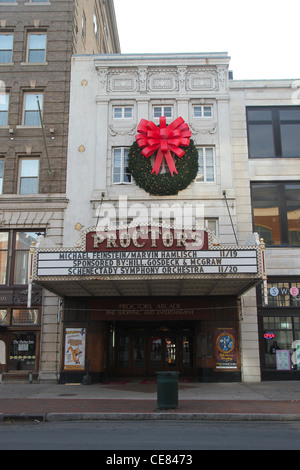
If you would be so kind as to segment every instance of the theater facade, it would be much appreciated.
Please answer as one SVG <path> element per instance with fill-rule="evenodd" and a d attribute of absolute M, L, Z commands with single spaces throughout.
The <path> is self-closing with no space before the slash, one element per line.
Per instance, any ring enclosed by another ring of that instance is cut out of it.
<path fill-rule="evenodd" d="M 45 288 L 44 314 L 60 324 L 60 332 L 56 339 L 56 355 L 52 353 L 40 376 L 48 379 L 56 377 L 61 383 L 80 382 L 88 374 L 95 383 L 109 377 L 155 376 L 158 371 L 177 370 L 182 376 L 204 381 L 260 381 L 257 314 L 255 288 L 265 279 L 264 244 L 253 231 L 250 201 L 250 187 L 236 176 L 231 139 L 231 115 L 228 70 L 229 58 L 226 53 L 199 54 L 73 56 L 72 68 L 67 184 L 68 204 L 64 214 L 64 226 L 61 245 L 52 244 L 50 237 L 41 237 L 32 254 L 32 278 L 34 285 Z"/>

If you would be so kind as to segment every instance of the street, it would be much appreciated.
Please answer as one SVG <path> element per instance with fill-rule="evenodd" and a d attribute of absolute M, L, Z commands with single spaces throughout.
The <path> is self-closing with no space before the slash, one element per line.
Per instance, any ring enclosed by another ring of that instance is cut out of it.
<path fill-rule="evenodd" d="M 144 450 L 151 451 L 148 455 L 156 454 L 160 451 L 180 451 L 180 455 L 187 454 L 189 450 L 296 450 L 300 449 L 300 422 L 245 422 L 230 422 L 225 420 L 221 422 L 187 421 L 120 421 L 77 421 L 45 423 L 0 423 L 0 450 L 71 450 L 140 451 Z M 113 458 L 114 452 L 104 453 Z M 132 452 L 133 457 L 139 453 Z M 132 462 L 133 466 L 139 466 L 136 460 L 136 465 Z M 159 464 L 152 460 L 151 464 Z M 188 464 L 187 459 L 183 463 Z M 120 451 L 118 455 L 123 455 Z M 104 462 L 109 464 L 114 462 Z M 188 458 L 184 456 L 183 460 Z"/>

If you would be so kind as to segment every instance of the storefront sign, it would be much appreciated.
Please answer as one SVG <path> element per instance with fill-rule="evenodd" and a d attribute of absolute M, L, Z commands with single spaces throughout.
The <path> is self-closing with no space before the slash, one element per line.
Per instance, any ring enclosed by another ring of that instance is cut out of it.
<path fill-rule="evenodd" d="M 152 226 L 136 227 L 116 230 L 102 231 L 94 231 L 86 233 L 86 251 L 122 251 L 126 250 L 133 251 L 144 249 L 145 251 L 158 250 L 177 250 L 188 249 L 195 250 L 208 249 L 208 232 L 201 230 L 186 230 Z"/>
<path fill-rule="evenodd" d="M 222 369 L 237 368 L 237 362 L 236 339 L 236 333 L 234 328 L 218 328 L 216 331 L 216 369 Z"/>
<path fill-rule="evenodd" d="M 94 252 L 72 251 L 55 251 L 39 252 L 37 259 L 37 276 L 112 276 L 171 275 L 192 275 L 211 274 L 220 275 L 229 274 L 233 275 L 244 274 L 257 274 L 258 268 L 257 253 L 255 249 L 237 249 L 221 250 L 190 250 L 158 251 L 108 251 Z"/>
<path fill-rule="evenodd" d="M 64 367 L 65 370 L 85 370 L 85 344 L 86 330 L 82 328 L 83 329 L 66 329 L 65 336 L 65 344 Z"/>

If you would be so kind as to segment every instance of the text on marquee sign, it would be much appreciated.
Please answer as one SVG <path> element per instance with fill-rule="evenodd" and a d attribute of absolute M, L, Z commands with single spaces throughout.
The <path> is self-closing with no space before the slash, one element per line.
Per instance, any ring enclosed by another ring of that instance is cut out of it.
<path fill-rule="evenodd" d="M 169 251 L 145 251 L 141 252 L 127 251 L 78 252 L 73 251 L 55 252 L 39 252 L 37 263 L 37 276 L 112 276 L 176 274 L 252 274 L 258 273 L 256 250 L 228 250 L 201 251 L 193 250 Z"/>

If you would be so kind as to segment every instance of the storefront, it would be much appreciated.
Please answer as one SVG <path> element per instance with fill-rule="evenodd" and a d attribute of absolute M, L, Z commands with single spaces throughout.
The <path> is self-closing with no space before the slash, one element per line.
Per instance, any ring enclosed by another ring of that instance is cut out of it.
<path fill-rule="evenodd" d="M 266 303 L 260 291 L 258 291 L 258 301 L 259 305 L 258 312 L 259 326 L 262 380 L 299 380 L 300 372 L 300 278 L 270 278 L 268 281 L 268 297 Z"/>
<path fill-rule="evenodd" d="M 2 346 L 2 352 L 0 360 L 0 366 L 3 380 L 14 380 L 19 379 L 28 380 L 29 373 L 33 378 L 38 376 L 39 366 L 42 298 L 42 289 L 38 286 L 33 286 L 31 294 L 31 308 L 28 308 L 28 253 L 32 242 L 36 242 L 38 236 L 43 231 L 4 230 L 0 232 L 0 339 Z"/>
<path fill-rule="evenodd" d="M 202 230 L 179 231 L 172 228 L 147 226 L 131 228 L 126 227 L 112 232 L 101 232 L 91 228 L 83 234 L 81 246 L 73 249 L 36 249 L 34 256 L 34 282 L 57 294 L 64 299 L 64 309 L 62 331 L 60 382 L 81 381 L 88 370 L 93 381 L 100 381 L 109 376 L 155 376 L 157 371 L 178 370 L 183 377 L 191 377 L 204 381 L 241 381 L 240 326 L 240 295 L 260 282 L 262 278 L 262 252 L 260 246 L 213 246 L 210 231 Z"/>

